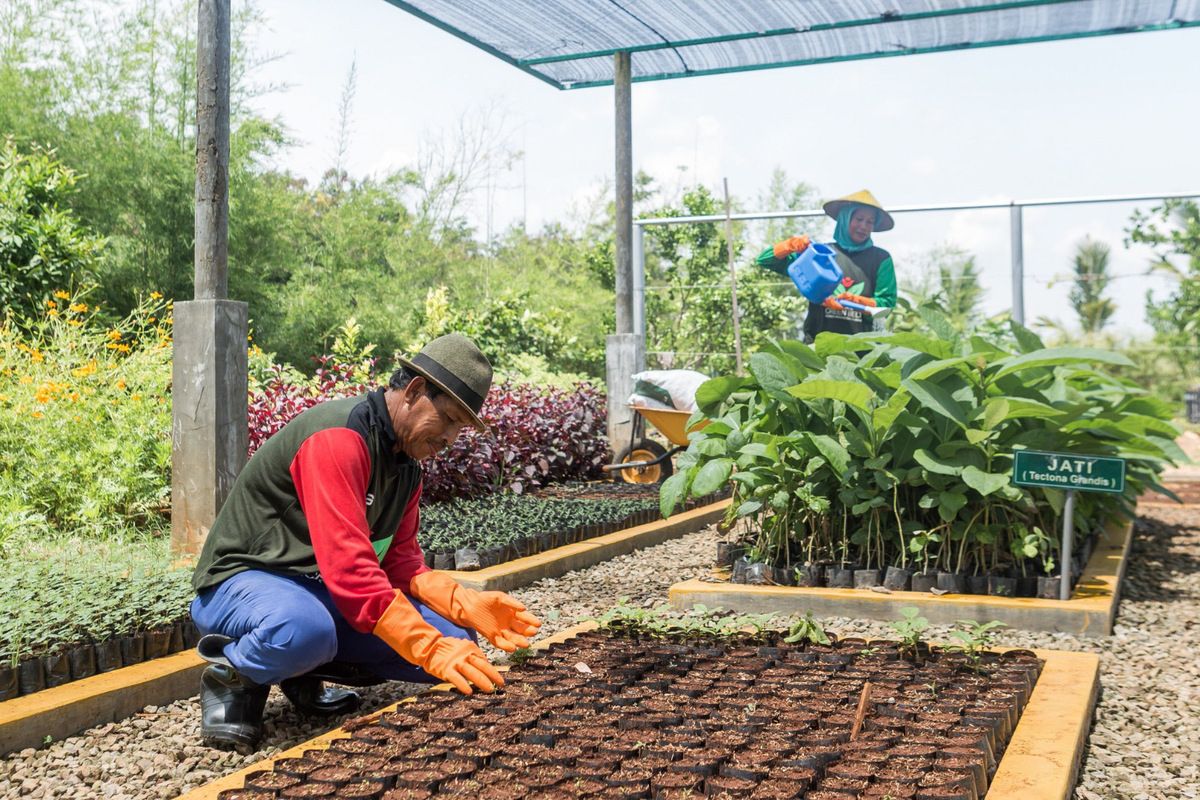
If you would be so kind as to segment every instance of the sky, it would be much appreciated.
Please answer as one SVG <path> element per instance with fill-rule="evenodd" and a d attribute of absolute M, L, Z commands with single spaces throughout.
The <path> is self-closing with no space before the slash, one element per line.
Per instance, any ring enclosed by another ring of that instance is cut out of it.
<path fill-rule="evenodd" d="M 829 199 L 868 187 L 885 207 L 1072 197 L 1200 192 L 1200 102 L 1200 29 L 1194 28 L 633 84 L 633 169 L 647 171 L 668 189 L 699 181 L 720 193 L 723 178 L 751 211 L 754 203 L 777 167 Z M 613 88 L 558 90 L 381 0 L 260 0 L 267 22 L 255 46 L 278 57 L 259 69 L 257 80 L 288 85 L 255 100 L 259 111 L 283 120 L 297 143 L 280 155 L 278 165 L 314 181 L 337 160 L 338 109 L 352 64 L 357 75 L 344 163 L 352 175 L 377 175 L 414 164 L 422 148 L 451 136 L 461 121 L 490 117 L 489 129 L 522 155 L 474 200 L 470 216 L 482 234 L 522 222 L 532 232 L 549 222 L 579 220 L 613 182 Z M 1077 243 L 1086 235 L 1112 246 L 1110 291 L 1118 310 L 1111 327 L 1120 334 L 1145 336 L 1144 301 L 1147 290 L 1164 297 L 1171 284 L 1146 272 L 1150 251 L 1122 243 L 1134 203 L 1025 210 L 1024 233 L 1026 320 L 1044 316 L 1075 325 L 1069 302 L 1071 259 Z M 1009 211 L 901 213 L 895 229 L 874 238 L 894 255 L 902 293 L 933 248 L 950 245 L 972 252 L 983 275 L 986 313 L 1011 309 Z M 831 221 L 820 238 L 833 238 Z"/>

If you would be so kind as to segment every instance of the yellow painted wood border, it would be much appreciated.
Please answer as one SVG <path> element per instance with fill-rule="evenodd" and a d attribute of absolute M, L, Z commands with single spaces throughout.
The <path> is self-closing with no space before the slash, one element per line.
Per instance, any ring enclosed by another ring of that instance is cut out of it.
<path fill-rule="evenodd" d="M 242 788 L 246 779 L 251 773 L 271 768 L 279 759 L 301 757 L 305 751 L 326 749 L 336 740 L 352 735 L 341 727 L 302 743 L 217 780 L 179 796 L 176 800 L 215 800 L 219 792 L 229 789 Z M 540 650 L 568 640 L 581 633 L 598 627 L 594 622 L 585 622 L 535 642 L 531 649 Z M 414 702 L 416 694 L 366 715 L 365 719 L 374 720 L 383 714 L 396 710 L 406 703 Z M 428 691 L 453 691 L 451 684 L 444 683 L 429 687 Z M 503 672 L 508 667 L 500 667 Z"/>
<path fill-rule="evenodd" d="M 124 719 L 148 705 L 165 705 L 198 692 L 200 674 L 205 664 L 192 649 L 179 653 L 82 679 L 0 703 L 0 754 L 42 745 L 47 735 L 57 741 L 94 726 Z"/>
<path fill-rule="evenodd" d="M 525 586 L 542 579 L 559 577 L 569 572 L 593 566 L 599 563 L 697 531 L 720 520 L 732 500 L 726 499 L 660 520 L 571 544 L 475 571 L 447 571 L 448 575 L 465 586 L 478 590 L 507 591 Z"/>
<path fill-rule="evenodd" d="M 990 785 L 986 800 L 1070 800 L 1097 696 L 1099 683 L 1099 657 L 1093 654 L 1043 650 L 1036 650 L 1037 656 L 1045 662 L 1044 668 Z M 249 774 L 270 768 L 279 759 L 302 756 L 306 750 L 327 749 L 333 741 L 351 735 L 343 729 L 336 729 L 180 796 L 177 800 L 214 800 L 220 791 L 242 787 Z M 597 627 L 594 622 L 586 622 L 534 643 L 533 649 L 544 649 Z M 371 720 L 414 700 L 410 697 L 368 715 Z M 447 691 L 452 687 L 441 683 L 430 690 Z"/>
<path fill-rule="evenodd" d="M 986 796 L 987 800 L 1071 800 L 1099 692 L 1099 656 L 1091 653 L 1035 650 L 1045 665 L 994 776 Z"/>
<path fill-rule="evenodd" d="M 840 616 L 863 619 L 890 620 L 898 618 L 900 606 L 915 606 L 930 622 L 948 624 L 964 618 L 1000 621 L 1013 628 L 1101 636 L 1111 634 L 1118 606 L 1120 584 L 1125 571 L 1132 539 L 1132 522 L 1121 520 L 1106 527 L 1069 601 L 977 595 L 934 595 L 930 593 L 906 592 L 879 593 L 865 589 L 842 589 L 745 585 L 695 579 L 673 585 L 669 592 L 670 603 L 677 608 L 688 608 L 697 604 L 745 613 L 803 613 L 810 610 L 816 616 Z"/>

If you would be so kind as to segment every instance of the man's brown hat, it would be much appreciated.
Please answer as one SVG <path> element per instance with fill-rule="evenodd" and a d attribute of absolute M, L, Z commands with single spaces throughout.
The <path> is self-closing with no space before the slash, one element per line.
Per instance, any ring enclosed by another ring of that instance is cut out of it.
<path fill-rule="evenodd" d="M 469 413 L 475 426 L 481 430 L 488 429 L 479 415 L 491 385 L 493 372 L 490 362 L 471 339 L 459 333 L 451 333 L 432 340 L 418 353 L 410 359 L 399 358 L 401 365 L 420 375 L 453 399 Z"/>

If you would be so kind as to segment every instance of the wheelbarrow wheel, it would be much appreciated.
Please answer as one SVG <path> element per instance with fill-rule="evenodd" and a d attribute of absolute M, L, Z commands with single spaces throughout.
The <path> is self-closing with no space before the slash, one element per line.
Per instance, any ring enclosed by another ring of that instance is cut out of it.
<path fill-rule="evenodd" d="M 636 484 L 651 484 L 661 482 L 672 474 L 673 466 L 670 458 L 666 458 L 656 464 L 645 467 L 633 467 L 617 471 L 620 481 Z M 652 461 L 667 454 L 667 449 L 653 440 L 643 439 L 622 451 L 615 463 L 640 462 Z"/>

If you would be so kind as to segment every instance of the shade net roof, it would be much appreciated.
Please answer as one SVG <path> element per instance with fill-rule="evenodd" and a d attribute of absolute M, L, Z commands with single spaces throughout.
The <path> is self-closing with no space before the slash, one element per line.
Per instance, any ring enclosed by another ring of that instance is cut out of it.
<path fill-rule="evenodd" d="M 1200 25 L 1200 0 L 859 0 L 387 0 L 559 88 L 582 88 L 612 84 L 615 51 L 630 51 L 633 81 L 643 81 L 1093 36 Z"/>

